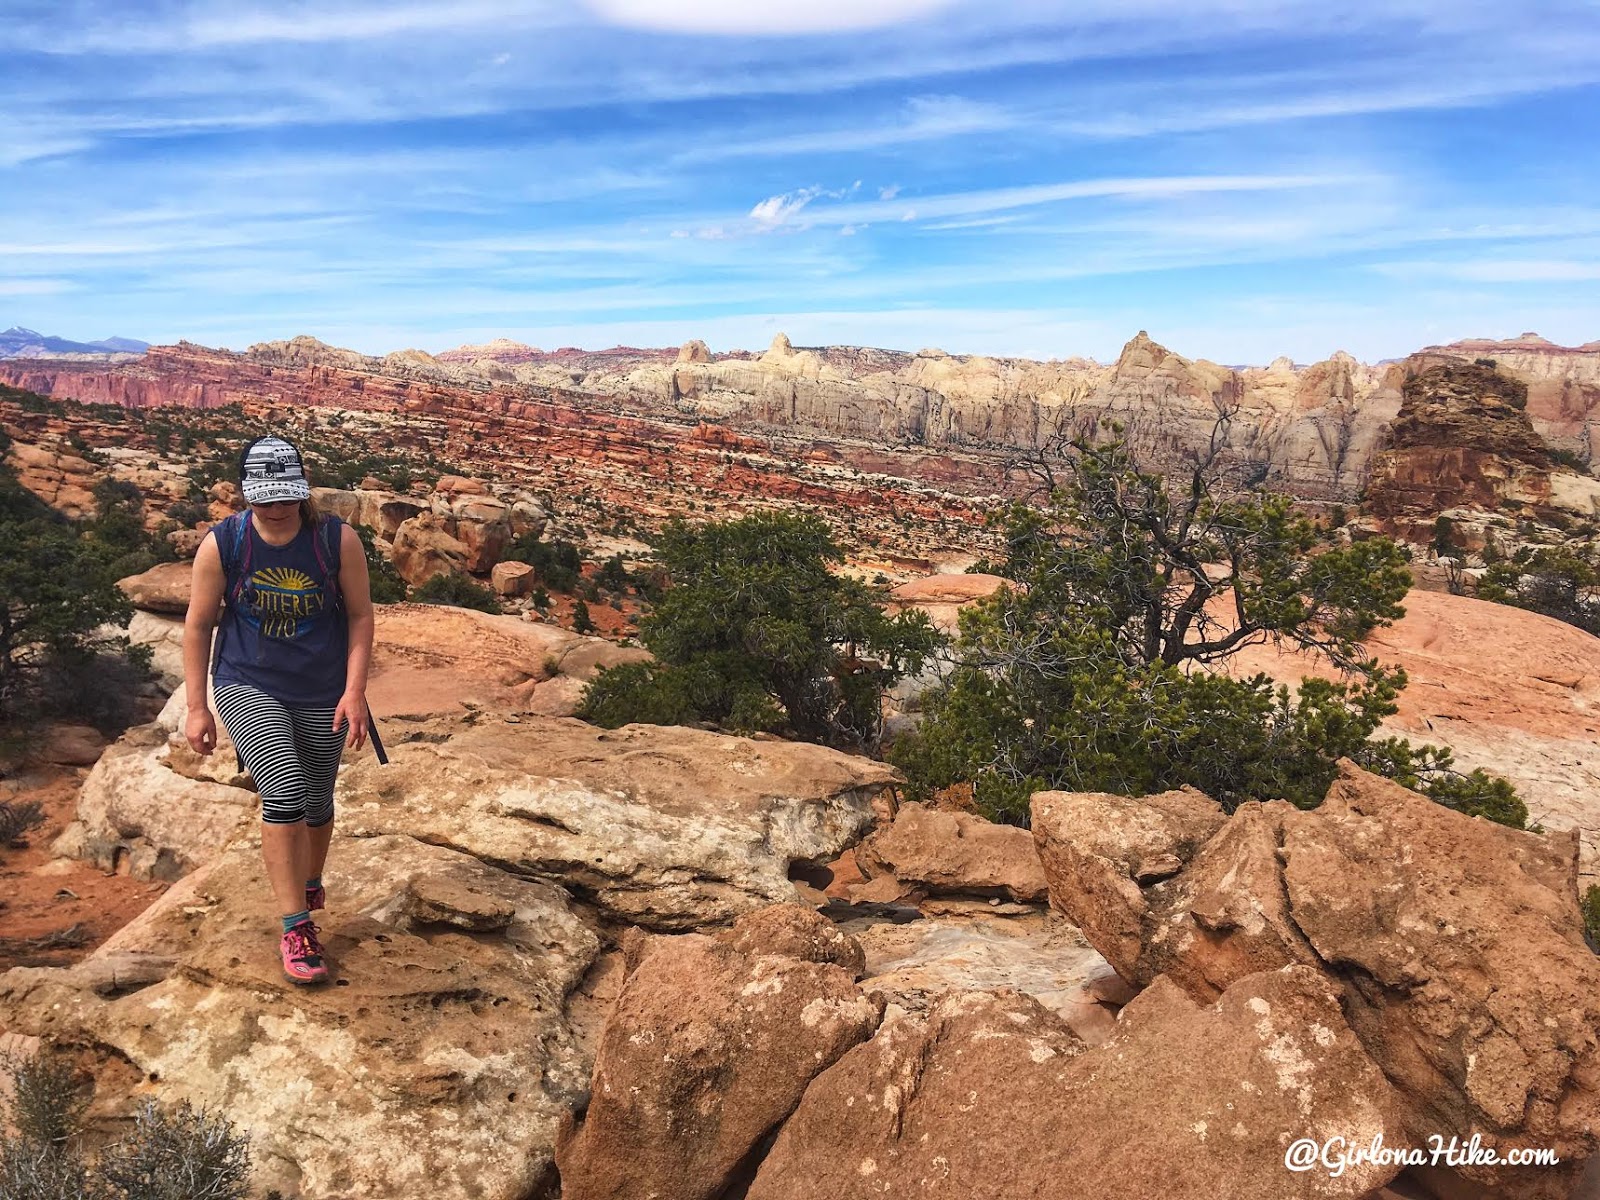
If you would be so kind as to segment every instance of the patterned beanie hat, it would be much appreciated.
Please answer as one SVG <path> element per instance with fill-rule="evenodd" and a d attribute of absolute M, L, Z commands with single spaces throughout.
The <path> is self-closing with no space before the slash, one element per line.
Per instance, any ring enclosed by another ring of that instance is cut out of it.
<path fill-rule="evenodd" d="M 251 442 L 242 453 L 240 461 L 240 487 L 245 500 L 252 504 L 304 500 L 310 497 L 310 488 L 305 476 L 300 453 L 292 443 L 275 436 L 266 436 Z"/>

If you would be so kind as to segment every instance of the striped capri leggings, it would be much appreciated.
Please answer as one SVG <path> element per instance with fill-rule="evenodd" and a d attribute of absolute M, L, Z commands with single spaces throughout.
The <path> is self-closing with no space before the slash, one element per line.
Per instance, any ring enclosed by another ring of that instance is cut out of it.
<path fill-rule="evenodd" d="M 348 730 L 332 730 L 334 707 L 291 707 L 246 684 L 221 684 L 213 692 L 217 712 L 262 797 L 262 820 L 274 824 L 292 824 L 304 820 L 309 827 L 321 827 L 333 820 L 333 789 Z"/>

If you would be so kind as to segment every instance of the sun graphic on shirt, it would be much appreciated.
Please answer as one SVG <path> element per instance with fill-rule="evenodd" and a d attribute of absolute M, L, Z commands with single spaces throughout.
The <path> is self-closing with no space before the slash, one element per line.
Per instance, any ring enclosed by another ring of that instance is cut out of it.
<path fill-rule="evenodd" d="M 293 568 L 271 567 L 255 572 L 253 578 L 257 586 L 296 592 L 309 591 L 315 587 L 315 581 L 305 573 Z"/>

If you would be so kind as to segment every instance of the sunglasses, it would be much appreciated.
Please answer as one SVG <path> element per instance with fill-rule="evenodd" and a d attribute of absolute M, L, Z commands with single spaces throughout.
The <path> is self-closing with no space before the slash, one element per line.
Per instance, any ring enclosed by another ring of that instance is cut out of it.
<path fill-rule="evenodd" d="M 300 504 L 299 500 L 288 499 L 264 502 L 252 502 L 252 507 L 259 508 L 274 508 L 285 507 Z"/>

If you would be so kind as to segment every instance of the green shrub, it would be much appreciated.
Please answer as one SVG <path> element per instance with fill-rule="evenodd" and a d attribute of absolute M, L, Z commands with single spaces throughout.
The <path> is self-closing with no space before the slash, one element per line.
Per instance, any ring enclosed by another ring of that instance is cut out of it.
<path fill-rule="evenodd" d="M 924 701 L 924 722 L 890 750 L 916 797 L 953 784 L 970 784 L 979 806 L 995 819 L 1026 822 L 1031 793 L 1050 788 L 1141 795 L 1194 785 L 1231 809 L 1246 800 L 1284 798 L 1306 808 L 1320 803 L 1344 756 L 1452 804 L 1521 826 L 1527 815 L 1508 783 L 1452 771 L 1447 752 L 1400 742 L 1368 742 L 1406 683 L 1404 673 L 1366 661 L 1360 639 L 1398 616 L 1410 579 L 1398 549 L 1385 539 L 1333 546 L 1282 497 L 1258 491 L 1222 497 L 1209 462 L 1196 466 L 1179 491 L 1137 468 L 1122 445 L 1076 442 L 1062 447 L 1055 487 L 1038 506 L 1017 505 L 998 518 L 1007 554 L 989 568 L 1017 584 L 961 612 L 955 668 Z M 1225 660 L 1242 646 L 1271 639 L 1317 652 L 1348 672 L 1344 682 L 1305 678 L 1296 695 L 1263 675 L 1240 679 L 1196 667 Z"/>
<path fill-rule="evenodd" d="M 1476 597 L 1541 613 L 1600 636 L 1600 549 L 1591 543 L 1575 547 L 1523 547 L 1512 559 L 1497 561 L 1488 567 L 1477 584 Z"/>
<path fill-rule="evenodd" d="M 1584 920 L 1586 935 L 1594 949 L 1600 952 L 1600 885 L 1589 885 L 1580 904 Z"/>
<path fill-rule="evenodd" d="M 210 507 L 198 501 L 185 499 L 168 507 L 167 516 L 181 527 L 190 528 L 211 520 Z"/>
<path fill-rule="evenodd" d="M 573 632 L 586 635 L 592 634 L 596 628 L 587 603 L 580 599 L 575 605 L 573 611 Z"/>
<path fill-rule="evenodd" d="M 619 554 L 615 554 L 602 565 L 596 577 L 596 581 L 599 587 L 611 592 L 620 592 L 628 587 L 630 580 L 628 572 Z"/>
<path fill-rule="evenodd" d="M 883 690 L 920 665 L 940 640 L 921 612 L 887 617 L 878 591 L 828 569 L 844 557 L 820 519 L 794 514 L 766 513 L 693 527 L 675 520 L 660 534 L 657 547 L 671 581 L 656 610 L 640 622 L 641 637 L 658 661 L 649 671 L 603 672 L 587 690 L 583 710 L 605 724 L 654 719 L 664 712 L 740 731 L 772 730 L 824 744 L 857 747 L 877 742 Z"/>
<path fill-rule="evenodd" d="M 104 509 L 94 521 L 74 525 L 23 488 L 9 470 L 0 465 L 0 544 L 6 547 L 0 563 L 0 724 L 55 715 L 45 691 L 54 676 L 100 660 L 96 656 L 127 652 L 127 640 L 103 633 L 103 627 L 127 622 L 132 607 L 114 583 L 120 577 L 146 568 L 156 561 L 134 505 L 143 500 L 119 487 L 96 488 Z M 135 672 L 141 664 L 128 660 Z"/>
<path fill-rule="evenodd" d="M 432 577 L 412 591 L 410 599 L 419 603 L 444 605 L 475 609 L 486 612 L 499 614 L 501 610 L 498 600 L 493 591 L 465 576 L 453 574 L 440 574 Z"/>

